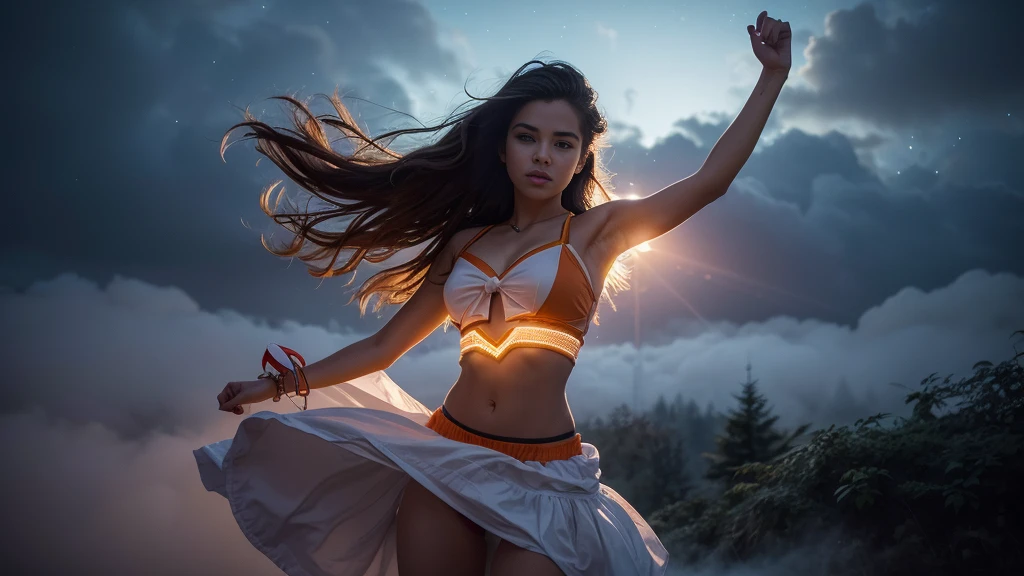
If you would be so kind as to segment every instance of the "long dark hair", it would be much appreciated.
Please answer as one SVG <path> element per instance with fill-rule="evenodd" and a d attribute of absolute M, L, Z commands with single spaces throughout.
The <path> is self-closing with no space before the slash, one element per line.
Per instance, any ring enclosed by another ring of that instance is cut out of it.
<path fill-rule="evenodd" d="M 561 195 L 561 205 L 576 215 L 611 199 L 608 173 L 602 168 L 599 153 L 608 124 L 596 107 L 597 93 L 579 71 L 568 63 L 532 60 L 518 69 L 493 96 L 480 98 L 465 94 L 480 103 L 470 108 L 459 107 L 436 126 L 395 130 L 372 138 L 359 128 L 336 91 L 329 99 L 337 115 L 314 116 L 306 104 L 289 95 L 273 97 L 290 104 L 294 129 L 274 129 L 245 111 L 245 120 L 229 129 L 221 141 L 222 160 L 231 132 L 243 126 L 251 130 L 241 140 L 256 139 L 255 149 L 275 163 L 295 183 L 312 195 L 303 210 L 285 197 L 280 187 L 276 202 L 269 199 L 281 182 L 274 182 L 261 193 L 260 204 L 264 212 L 295 235 L 285 246 L 273 247 L 262 237 L 264 247 L 276 255 L 301 259 L 313 276 L 323 278 L 354 272 L 360 262 L 382 263 L 400 250 L 425 245 L 416 257 L 368 277 L 348 302 L 358 298 L 361 316 L 373 294 L 378 294 L 374 312 L 389 304 L 405 302 L 419 287 L 432 263 L 451 238 L 462 229 L 501 222 L 512 217 L 514 200 L 513 185 L 497 152 L 505 141 L 511 119 L 529 101 L 565 100 L 578 112 L 582 131 L 581 151 L 587 158 L 582 171 L 574 176 Z M 402 155 L 389 148 L 397 137 L 439 133 L 447 128 L 439 140 Z M 626 269 L 617 260 L 601 293 L 615 309 L 608 288 L 615 292 L 626 288 Z M 337 129 L 349 151 L 335 151 L 325 128 Z M 282 198 L 287 209 L 280 210 Z"/>

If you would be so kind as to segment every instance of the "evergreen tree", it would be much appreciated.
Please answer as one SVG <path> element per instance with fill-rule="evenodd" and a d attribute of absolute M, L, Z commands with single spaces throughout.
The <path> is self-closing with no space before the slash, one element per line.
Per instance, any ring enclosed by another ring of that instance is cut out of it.
<path fill-rule="evenodd" d="M 651 415 L 653 421 L 656 425 L 663 426 L 672 426 L 674 423 L 673 415 L 663 395 L 659 395 L 658 399 L 653 408 Z"/>
<path fill-rule="evenodd" d="M 715 437 L 719 431 L 719 417 L 713 414 L 705 415 L 694 400 L 685 401 L 681 392 L 677 392 L 672 401 L 668 402 L 663 396 L 659 397 L 651 412 L 652 419 L 656 425 L 667 427 L 672 433 L 673 438 L 682 444 L 684 454 L 699 454 L 716 451 Z M 690 478 L 704 478 L 707 470 L 707 461 L 702 458 L 684 458 L 685 475 Z"/>
<path fill-rule="evenodd" d="M 717 453 L 703 455 L 711 461 L 706 477 L 714 479 L 725 479 L 729 484 L 745 479 L 735 477 L 735 471 L 746 463 L 767 462 L 790 449 L 794 440 L 809 428 L 809 424 L 804 424 L 790 434 L 774 428 L 779 416 L 772 415 L 766 398 L 758 392 L 757 381 L 751 379 L 750 372 L 751 368 L 748 362 L 747 369 L 747 382 L 743 384 L 741 393 L 733 396 L 740 402 L 738 408 L 730 410 L 725 426 L 725 433 L 716 439 Z"/>

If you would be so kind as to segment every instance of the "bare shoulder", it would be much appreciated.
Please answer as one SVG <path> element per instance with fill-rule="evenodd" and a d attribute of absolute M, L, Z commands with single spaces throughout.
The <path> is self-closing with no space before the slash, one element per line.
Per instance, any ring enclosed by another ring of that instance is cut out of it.
<path fill-rule="evenodd" d="M 446 254 L 453 262 L 455 258 L 481 230 L 487 226 L 476 226 L 457 231 L 448 242 L 444 250 Z"/>
<path fill-rule="evenodd" d="M 477 226 L 460 230 L 453 235 L 446 248 L 450 249 L 455 253 L 457 253 L 479 232 L 487 226 Z"/>
<path fill-rule="evenodd" d="M 473 236 L 483 228 L 482 226 L 458 230 L 447 242 L 434 261 L 428 274 L 430 278 L 436 281 L 443 281 L 443 278 L 450 272 L 454 265 L 457 256 L 465 245 L 471 240 Z"/>

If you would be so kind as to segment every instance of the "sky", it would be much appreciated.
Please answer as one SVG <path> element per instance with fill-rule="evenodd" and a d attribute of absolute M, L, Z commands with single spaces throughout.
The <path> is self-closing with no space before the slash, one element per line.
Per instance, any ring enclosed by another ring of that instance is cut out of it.
<path fill-rule="evenodd" d="M 1020 3 L 896 0 L 833 2 L 587 2 L 587 8 L 543 2 L 102 0 L 12 7 L 8 87 L 7 245 L 0 255 L 0 317 L 8 337 L 1 359 L 10 382 L 0 417 L 5 471 L 0 477 L 7 526 L 21 527 L 3 538 L 4 556 L 17 569 L 41 573 L 274 574 L 275 568 L 243 539 L 221 498 L 200 485 L 191 449 L 232 435 L 238 418 L 216 411 L 216 395 L 227 381 L 254 377 L 266 342 L 283 342 L 314 361 L 379 329 L 395 310 L 360 317 L 341 278 L 323 282 L 261 248 L 258 234 L 274 230 L 257 205 L 258 193 L 281 174 L 244 143 L 218 157 L 219 140 L 246 108 L 280 126 L 288 121 L 271 96 L 341 93 L 406 112 L 424 123 L 441 118 L 471 95 L 492 93 L 508 74 L 533 57 L 570 61 L 591 80 L 612 130 L 606 160 L 618 194 L 646 195 L 693 173 L 741 108 L 760 72 L 744 27 L 762 10 L 792 24 L 794 68 L 752 156 L 724 196 L 634 259 L 639 289 L 600 305 L 601 325 L 592 327 L 566 392 L 578 421 L 632 399 L 634 317 L 640 318 L 643 407 L 662 393 L 725 409 L 746 375 L 747 362 L 784 424 L 844 422 L 880 411 L 901 413 L 903 395 L 931 373 L 967 376 L 976 360 L 1006 360 L 1014 354 L 1013 330 L 1024 329 L 1024 109 L 1024 78 L 1015 69 Z M 437 405 L 458 374 L 457 333 L 437 331 L 387 370 L 390 377 L 427 405 Z M 374 132 L 409 120 L 354 98 L 348 103 Z M 291 410 L 285 402 L 259 409 Z"/>

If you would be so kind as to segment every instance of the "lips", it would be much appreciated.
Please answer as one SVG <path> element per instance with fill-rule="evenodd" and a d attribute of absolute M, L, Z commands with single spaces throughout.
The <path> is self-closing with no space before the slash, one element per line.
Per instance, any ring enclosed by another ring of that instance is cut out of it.
<path fill-rule="evenodd" d="M 527 177 L 530 177 L 532 179 L 543 179 L 549 181 L 553 179 L 546 173 L 541 171 L 535 170 L 527 174 Z"/>

